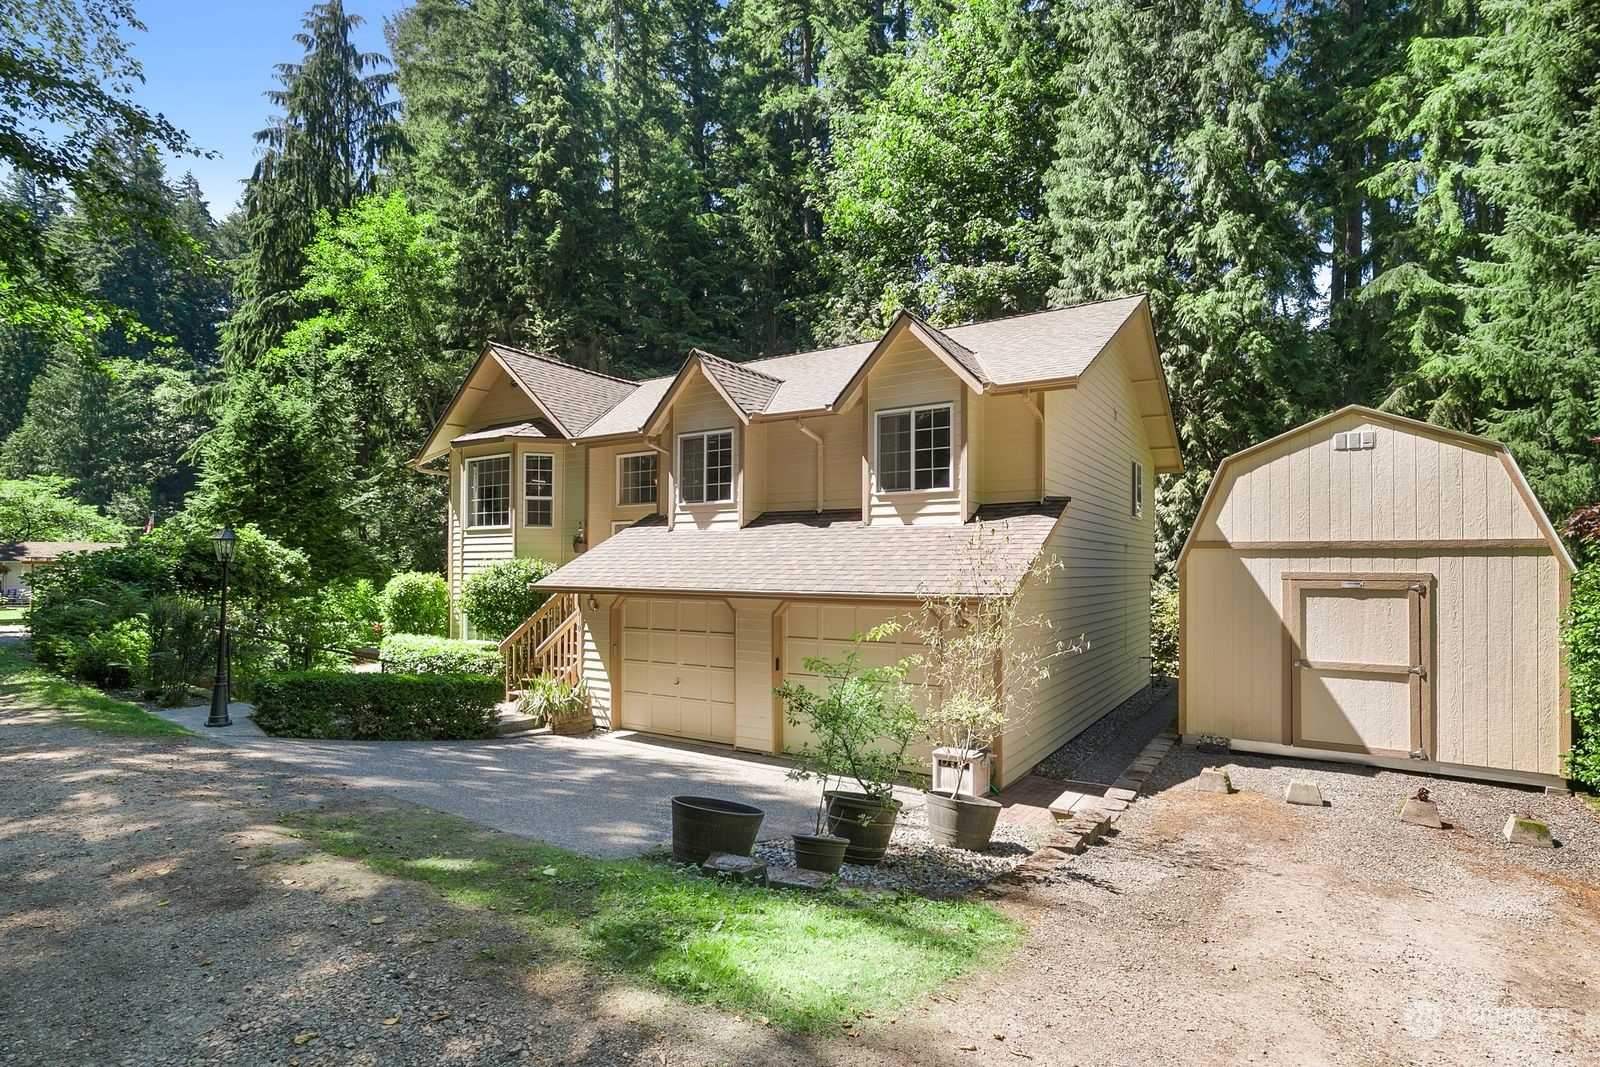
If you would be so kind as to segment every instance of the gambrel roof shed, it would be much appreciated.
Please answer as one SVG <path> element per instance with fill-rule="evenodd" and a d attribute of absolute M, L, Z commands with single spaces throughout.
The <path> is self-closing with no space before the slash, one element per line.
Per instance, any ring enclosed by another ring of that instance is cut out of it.
<path fill-rule="evenodd" d="M 1560 782 L 1562 753 L 1571 745 L 1571 719 L 1558 639 L 1573 561 L 1508 450 L 1496 441 L 1353 405 L 1234 455 L 1221 464 L 1179 558 L 1181 634 L 1180 724 L 1184 733 L 1228 736 L 1239 749 L 1355 761 L 1541 784 Z"/>

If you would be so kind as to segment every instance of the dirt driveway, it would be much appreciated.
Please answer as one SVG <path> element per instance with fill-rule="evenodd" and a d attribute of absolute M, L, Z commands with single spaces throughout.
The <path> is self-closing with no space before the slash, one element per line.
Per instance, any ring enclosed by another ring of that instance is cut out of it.
<path fill-rule="evenodd" d="M 1277 799 L 1284 773 L 1262 762 L 1235 761 L 1244 794 L 1228 798 L 1197 794 L 1184 784 L 1204 758 L 1178 749 L 1152 780 L 1159 793 L 1134 805 L 1116 838 L 1067 863 L 1054 884 L 1007 888 L 996 902 L 1029 924 L 1027 943 L 1005 967 L 865 1020 L 852 1035 L 802 1039 L 597 975 L 572 961 L 531 958 L 494 914 L 445 903 L 428 889 L 316 851 L 282 826 L 290 813 L 398 803 L 235 750 L 196 742 L 111 739 L 0 711 L 0 1064 L 657 1064 L 879 1064 L 1600 1063 L 1600 899 L 1595 889 L 1600 823 L 1579 801 L 1450 784 L 1438 789 L 1458 828 L 1434 833 L 1396 824 L 1389 802 L 1410 783 L 1402 776 L 1315 769 L 1333 806 L 1290 810 Z M 1566 847 L 1547 853 L 1513 852 L 1495 842 L 1487 823 L 1513 803 L 1543 809 Z"/>

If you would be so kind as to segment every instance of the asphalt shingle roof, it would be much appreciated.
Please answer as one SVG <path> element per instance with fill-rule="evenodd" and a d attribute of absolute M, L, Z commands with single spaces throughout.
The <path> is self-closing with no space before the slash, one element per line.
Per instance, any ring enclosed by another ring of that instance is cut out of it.
<path fill-rule="evenodd" d="M 118 543 L 104 542 L 0 542 L 0 563 L 23 562 L 44 562 L 53 561 L 66 553 L 91 552 L 118 547 Z"/>
<path fill-rule="evenodd" d="M 450 443 L 456 445 L 506 439 L 553 438 L 561 436 L 548 421 L 541 418 L 531 420 L 488 427 L 453 438 Z"/>
<path fill-rule="evenodd" d="M 1054 497 L 1042 503 L 996 505 L 980 509 L 974 523 L 955 525 L 864 524 L 858 512 L 765 514 L 741 530 L 668 528 L 663 517 L 648 518 L 612 536 L 539 582 L 541 588 L 555 591 L 682 593 L 868 598 L 1001 592 L 1013 587 L 1042 549 L 1069 501 Z M 977 539 L 988 540 L 983 553 L 983 589 L 970 588 Z"/>
<path fill-rule="evenodd" d="M 764 411 L 783 383 L 781 379 L 746 365 L 738 364 L 709 353 L 699 352 L 698 356 L 704 370 L 743 411 L 746 415 Z"/>
<path fill-rule="evenodd" d="M 640 387 L 637 383 L 629 382 L 575 366 L 555 359 L 496 344 L 490 346 L 507 370 L 572 434 L 580 434 Z"/>

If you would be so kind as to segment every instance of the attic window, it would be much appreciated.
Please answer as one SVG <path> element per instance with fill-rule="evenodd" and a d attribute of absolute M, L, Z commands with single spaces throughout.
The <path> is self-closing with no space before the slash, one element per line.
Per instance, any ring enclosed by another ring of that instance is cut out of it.
<path fill-rule="evenodd" d="M 1333 445 L 1335 451 L 1358 451 L 1375 449 L 1376 435 L 1375 430 L 1362 430 L 1334 434 Z"/>

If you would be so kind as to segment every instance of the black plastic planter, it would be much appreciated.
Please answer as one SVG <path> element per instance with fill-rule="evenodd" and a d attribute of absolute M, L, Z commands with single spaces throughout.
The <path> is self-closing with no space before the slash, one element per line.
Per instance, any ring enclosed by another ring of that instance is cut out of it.
<path fill-rule="evenodd" d="M 943 791 L 925 793 L 929 835 L 936 843 L 972 851 L 987 851 L 1002 806 L 996 801 Z"/>
<path fill-rule="evenodd" d="M 795 866 L 801 869 L 837 875 L 844 861 L 846 851 L 850 843 L 846 837 L 831 835 L 793 834 Z"/>
<path fill-rule="evenodd" d="M 764 817 L 762 809 L 741 803 L 715 798 L 691 796 L 672 797 L 672 835 L 673 857 L 676 862 L 698 864 L 704 862 L 712 853 L 726 853 L 743 856 L 750 855 Z"/>
<path fill-rule="evenodd" d="M 828 800 L 827 820 L 829 832 L 850 840 L 843 860 L 848 863 L 873 866 L 881 862 L 886 851 L 902 805 L 901 801 L 872 796 L 862 793 L 828 791 L 826 795 Z"/>

